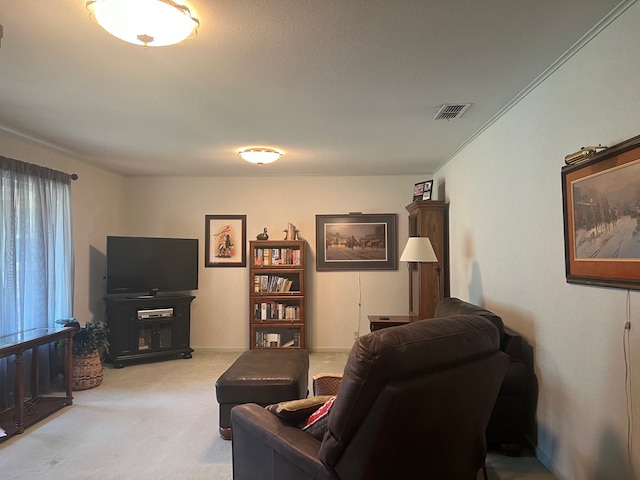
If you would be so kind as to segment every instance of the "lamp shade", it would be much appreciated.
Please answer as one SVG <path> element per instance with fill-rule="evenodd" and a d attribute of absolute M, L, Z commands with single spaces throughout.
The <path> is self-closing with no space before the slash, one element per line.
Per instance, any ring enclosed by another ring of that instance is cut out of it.
<path fill-rule="evenodd" d="M 147 46 L 164 46 L 180 43 L 196 35 L 199 25 L 199 21 L 191 15 L 189 8 L 172 0 L 91 0 L 86 2 L 86 6 L 94 20 L 111 35 L 130 43 Z"/>
<path fill-rule="evenodd" d="M 411 262 L 436 263 L 439 261 L 438 260 L 430 240 L 428 237 L 410 237 L 408 240 L 400 258 L 400 261 Z"/>

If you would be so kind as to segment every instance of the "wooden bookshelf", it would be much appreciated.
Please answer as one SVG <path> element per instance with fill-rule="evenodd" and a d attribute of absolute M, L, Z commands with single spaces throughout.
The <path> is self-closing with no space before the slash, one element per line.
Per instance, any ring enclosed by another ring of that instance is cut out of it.
<path fill-rule="evenodd" d="M 250 241 L 249 259 L 250 263 L 250 282 L 249 286 L 250 298 L 250 349 L 275 348 L 306 348 L 306 288 L 305 284 L 306 244 L 305 240 L 279 241 L 272 240 L 262 241 Z"/>

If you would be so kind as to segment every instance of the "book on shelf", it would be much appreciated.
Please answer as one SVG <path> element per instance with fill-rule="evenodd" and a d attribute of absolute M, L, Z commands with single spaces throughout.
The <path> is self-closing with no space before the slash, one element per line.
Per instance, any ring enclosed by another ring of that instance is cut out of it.
<path fill-rule="evenodd" d="M 284 247 L 282 248 L 256 248 L 254 252 L 254 264 L 258 266 L 298 265 L 300 265 L 301 257 L 299 249 L 295 248 Z"/>
<path fill-rule="evenodd" d="M 292 321 L 300 319 L 300 305 L 293 305 L 280 302 L 270 301 L 272 302 L 256 302 L 254 305 L 254 316 L 255 320 L 290 320 Z"/>
<path fill-rule="evenodd" d="M 270 347 L 271 348 L 275 348 L 280 347 L 280 341 L 281 337 L 279 333 L 267 333 L 266 336 L 266 346 Z"/>
<path fill-rule="evenodd" d="M 257 293 L 267 293 L 290 292 L 291 287 L 293 284 L 293 280 L 289 278 L 275 275 L 254 275 L 254 291 Z"/>

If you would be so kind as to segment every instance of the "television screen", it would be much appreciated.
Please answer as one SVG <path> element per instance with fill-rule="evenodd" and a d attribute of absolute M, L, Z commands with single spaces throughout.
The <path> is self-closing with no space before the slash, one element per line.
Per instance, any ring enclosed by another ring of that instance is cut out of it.
<path fill-rule="evenodd" d="M 198 288 L 198 239 L 107 236 L 107 261 L 106 272 L 107 294 L 113 294 L 136 293 L 154 295 L 158 292 L 169 291 L 181 291 L 194 290 Z"/>

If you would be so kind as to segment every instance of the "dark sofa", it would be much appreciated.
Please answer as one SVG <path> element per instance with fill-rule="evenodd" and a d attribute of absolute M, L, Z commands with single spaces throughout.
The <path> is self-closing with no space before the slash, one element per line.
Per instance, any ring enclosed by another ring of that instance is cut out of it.
<path fill-rule="evenodd" d="M 437 305 L 435 312 L 435 318 L 449 317 L 460 315 L 476 315 L 484 317 L 493 323 L 498 329 L 500 336 L 500 350 L 504 352 L 510 356 L 510 362 L 498 395 L 487 429 L 487 443 L 493 447 L 501 449 L 506 455 L 519 455 L 522 450 L 525 421 L 525 409 L 527 390 L 531 374 L 524 361 L 523 345 L 521 336 L 504 325 L 502 319 L 494 313 L 485 309 L 454 297 L 443 298 Z"/>

